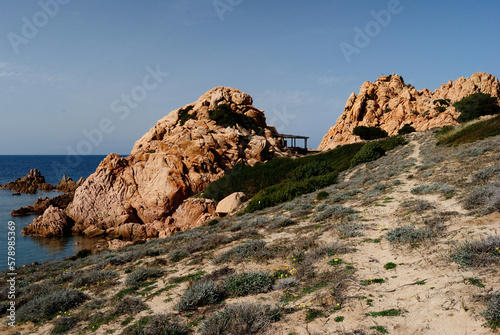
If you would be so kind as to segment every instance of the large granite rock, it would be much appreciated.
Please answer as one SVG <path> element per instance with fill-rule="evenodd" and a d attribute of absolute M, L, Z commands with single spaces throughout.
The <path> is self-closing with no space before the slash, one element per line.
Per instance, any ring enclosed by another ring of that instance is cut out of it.
<path fill-rule="evenodd" d="M 23 235 L 34 235 L 47 237 L 62 236 L 71 234 L 71 228 L 72 220 L 66 215 L 62 209 L 56 207 L 50 206 L 44 213 L 44 214 L 37 218 L 28 226 L 23 228 Z"/>
<path fill-rule="evenodd" d="M 187 213 L 195 221 L 189 222 L 180 215 L 174 214 L 185 199 L 203 190 L 211 182 L 219 178 L 228 170 L 237 164 L 254 164 L 274 157 L 283 155 L 275 128 L 266 125 L 264 113 L 252 106 L 252 98 L 247 94 L 233 88 L 217 87 L 203 95 L 195 102 L 173 111 L 163 118 L 147 133 L 136 142 L 130 155 L 125 158 L 112 153 L 102 161 L 94 173 L 76 190 L 73 202 L 68 206 L 66 213 L 76 221 L 73 232 L 82 233 L 92 226 L 92 231 L 103 230 L 108 235 L 123 239 L 154 235 L 156 230 L 158 236 L 167 234 L 204 220 Z M 222 104 L 227 104 L 230 108 L 229 113 L 243 114 L 253 119 L 259 131 L 244 128 L 240 125 L 224 127 L 210 119 L 210 111 Z M 207 213 L 199 213 L 204 217 L 212 211 L 206 207 Z"/>
<path fill-rule="evenodd" d="M 223 216 L 233 212 L 234 211 L 242 204 L 245 198 L 245 194 L 242 192 L 236 192 L 232 194 L 223 199 L 217 204 L 216 211 L 217 214 Z"/>
<path fill-rule="evenodd" d="M 361 86 L 360 91 L 357 95 L 353 92 L 347 101 L 344 112 L 339 118 L 335 126 L 331 127 L 319 146 L 318 150 L 328 150 L 340 145 L 362 141 L 359 137 L 351 133 L 356 126 L 377 126 L 387 131 L 389 135 L 395 135 L 404 125 L 411 125 L 418 131 L 426 130 L 431 128 L 457 124 L 456 119 L 459 114 L 452 105 L 457 101 L 474 93 L 482 92 L 496 97 L 500 97 L 500 85 L 498 79 L 488 73 L 475 73 L 469 78 L 460 78 L 442 85 L 432 93 L 427 88 L 419 91 L 412 86 L 405 83 L 402 77 L 396 75 L 379 77 L 375 82 L 366 82 Z M 443 105 L 439 100 L 449 99 L 449 106 Z"/>

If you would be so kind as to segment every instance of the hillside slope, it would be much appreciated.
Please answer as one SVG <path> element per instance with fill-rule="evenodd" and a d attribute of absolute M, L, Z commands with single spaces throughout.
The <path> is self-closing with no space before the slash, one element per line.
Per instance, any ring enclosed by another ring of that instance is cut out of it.
<path fill-rule="evenodd" d="M 116 252 L 106 251 L 57 262 L 29 266 L 19 270 L 18 321 L 27 321 L 9 331 L 21 334 L 50 334 L 55 327 L 63 334 L 151 334 L 174 329 L 180 334 L 218 334 L 231 328 L 237 333 L 285 334 L 491 334 L 491 329 L 483 325 L 488 321 L 482 316 L 493 293 L 500 289 L 500 238 L 498 234 L 500 219 L 500 136 L 453 147 L 437 146 L 433 130 L 406 135 L 410 144 L 391 150 L 385 157 L 340 173 L 338 184 L 263 211 L 232 217 L 162 239 L 123 248 Z M 87 296 L 73 295 L 66 308 L 51 307 L 58 297 L 73 289 Z M 320 191 L 328 193 L 324 200 L 316 200 Z M 32 312 L 36 310 L 47 311 L 45 315 Z"/>

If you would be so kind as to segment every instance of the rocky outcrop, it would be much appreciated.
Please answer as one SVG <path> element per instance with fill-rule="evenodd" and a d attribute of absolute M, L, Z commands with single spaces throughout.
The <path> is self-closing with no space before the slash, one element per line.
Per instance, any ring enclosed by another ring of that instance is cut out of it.
<path fill-rule="evenodd" d="M 37 218 L 28 226 L 23 228 L 23 235 L 34 235 L 46 237 L 63 236 L 67 235 L 71 233 L 71 228 L 72 220 L 66 215 L 62 209 L 56 207 L 50 206 L 44 213 L 43 215 Z"/>
<path fill-rule="evenodd" d="M 232 194 L 221 200 L 218 204 L 216 208 L 216 213 L 221 216 L 224 216 L 236 210 L 243 202 L 245 198 L 245 194 L 242 192 L 236 192 Z"/>
<path fill-rule="evenodd" d="M 22 178 L 19 178 L 15 181 L 10 182 L 4 185 L 0 185 L 0 188 L 5 189 L 9 189 L 13 191 L 22 193 L 35 194 L 38 190 L 49 191 L 53 190 L 54 186 L 45 182 L 45 178 L 41 174 L 41 172 L 36 169 L 32 169 L 27 175 Z"/>
<path fill-rule="evenodd" d="M 188 226 L 200 224 L 199 216 L 189 213 L 185 209 L 189 203 L 182 204 L 184 200 L 193 195 L 200 192 L 211 182 L 219 178 L 228 170 L 237 164 L 252 164 L 282 155 L 276 129 L 266 125 L 264 112 L 252 106 L 252 98 L 247 94 L 233 88 L 217 87 L 203 95 L 195 102 L 173 111 L 163 118 L 147 133 L 136 142 L 130 155 L 125 158 L 112 153 L 102 161 L 94 173 L 76 190 L 74 200 L 67 209 L 67 214 L 76 221 L 73 232 L 82 233 L 92 226 L 92 232 L 103 231 L 110 236 L 123 239 L 133 238 L 139 236 L 161 236 Z M 210 118 L 211 112 L 223 103 L 227 107 L 225 112 L 245 115 L 256 125 L 247 129 L 238 124 L 223 126 Z M 207 212 L 199 213 L 205 215 L 215 212 L 215 205 L 205 204 Z M 181 204 L 183 209 L 175 214 Z M 183 215 L 189 216 L 189 221 Z"/>
<path fill-rule="evenodd" d="M 49 198 L 47 197 L 43 198 L 39 197 L 36 201 L 34 205 L 19 208 L 19 209 L 12 211 L 11 216 L 23 216 L 33 214 L 39 214 L 39 215 L 43 214 L 48 207 L 52 206 L 64 209 L 70 204 L 74 196 L 74 192 L 70 192 L 59 195 L 53 198 Z"/>
<path fill-rule="evenodd" d="M 172 226 L 178 231 L 183 231 L 200 226 L 210 219 L 215 218 L 216 204 L 214 200 L 202 198 L 187 198 L 176 210 L 172 216 Z"/>
<path fill-rule="evenodd" d="M 80 178 L 77 182 L 73 181 L 71 177 L 66 177 L 66 175 L 63 175 L 62 179 L 56 187 L 58 191 L 65 192 L 74 192 L 77 188 L 83 184 L 84 180 L 84 178 Z"/>
<path fill-rule="evenodd" d="M 431 128 L 457 124 L 456 119 L 459 114 L 452 105 L 457 101 L 474 93 L 482 92 L 496 97 L 500 97 L 500 85 L 498 79 L 488 73 L 475 73 L 469 78 L 460 78 L 453 82 L 451 80 L 432 92 L 427 89 L 417 90 L 412 86 L 405 83 L 402 77 L 395 74 L 391 76 L 382 76 L 372 83 L 367 81 L 361 86 L 360 91 L 357 95 L 353 92 L 347 101 L 344 112 L 337 121 L 336 125 L 332 127 L 324 137 L 318 149 L 323 150 L 328 150 L 340 145 L 362 141 L 359 137 L 351 133 L 356 126 L 377 126 L 387 131 L 389 135 L 396 135 L 399 129 L 406 125 L 411 125 L 418 131 L 426 130 Z"/>

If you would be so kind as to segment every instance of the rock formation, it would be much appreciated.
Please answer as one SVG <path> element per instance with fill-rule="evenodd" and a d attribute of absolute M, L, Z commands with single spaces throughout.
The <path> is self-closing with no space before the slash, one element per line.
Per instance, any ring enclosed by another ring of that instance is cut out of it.
<path fill-rule="evenodd" d="M 33 214 L 43 214 L 48 207 L 52 206 L 64 209 L 70 204 L 74 196 L 74 192 L 69 192 L 57 196 L 53 198 L 49 198 L 47 197 L 43 198 L 39 197 L 36 201 L 34 205 L 19 208 L 19 209 L 12 211 L 11 216 L 23 216 Z"/>
<path fill-rule="evenodd" d="M 10 182 L 4 185 L 0 185 L 0 188 L 5 189 L 9 189 L 16 192 L 24 193 L 33 194 L 37 193 L 37 190 L 50 191 L 54 189 L 54 186 L 45 182 L 45 178 L 41 174 L 41 172 L 36 169 L 32 169 L 27 175 L 22 178 L 19 178 L 15 181 Z"/>
<path fill-rule="evenodd" d="M 442 85 L 432 93 L 427 88 L 419 91 L 404 82 L 403 78 L 397 75 L 382 76 L 372 83 L 367 81 L 361 86 L 360 91 L 357 95 L 353 92 L 347 101 L 344 112 L 339 118 L 335 126 L 331 127 L 318 148 L 320 150 L 328 150 L 340 145 L 362 141 L 359 137 L 351 133 L 356 126 L 377 126 L 387 131 L 389 135 L 394 135 L 405 125 L 411 125 L 418 131 L 426 130 L 431 128 L 457 124 L 455 119 L 459 114 L 452 105 L 457 101 L 474 93 L 482 92 L 496 97 L 500 97 L 500 85 L 498 79 L 488 73 L 475 73 L 469 78 L 460 78 Z"/>
<path fill-rule="evenodd" d="M 73 181 L 71 177 L 66 177 L 66 175 L 63 175 L 62 179 L 56 187 L 58 191 L 65 192 L 74 192 L 77 188 L 83 184 L 84 180 L 85 179 L 81 178 L 77 182 Z"/>
<path fill-rule="evenodd" d="M 104 159 L 93 174 L 76 190 L 74 199 L 65 212 L 76 221 L 72 232 L 90 234 L 104 233 L 112 237 L 126 239 L 138 237 L 163 236 L 180 229 L 189 224 L 199 225 L 201 221 L 193 216 L 188 224 L 181 214 L 175 215 L 176 211 L 185 199 L 202 191 L 211 182 L 217 179 L 236 164 L 254 164 L 283 154 L 275 127 L 266 126 L 264 112 L 252 106 L 252 98 L 247 94 L 233 88 L 217 87 L 203 95 L 195 102 L 173 111 L 163 118 L 147 133 L 136 142 L 130 155 L 125 158 L 113 153 Z M 256 126 L 244 128 L 238 123 L 231 126 L 223 126 L 210 118 L 211 112 L 219 106 L 226 107 L 224 112 L 246 115 Z M 208 214 L 215 213 L 215 205 L 204 201 Z"/>
<path fill-rule="evenodd" d="M 71 219 L 66 215 L 62 209 L 56 207 L 50 206 L 44 213 L 43 215 L 37 218 L 28 226 L 23 228 L 23 235 L 34 235 L 47 237 L 60 236 L 71 234 Z"/>

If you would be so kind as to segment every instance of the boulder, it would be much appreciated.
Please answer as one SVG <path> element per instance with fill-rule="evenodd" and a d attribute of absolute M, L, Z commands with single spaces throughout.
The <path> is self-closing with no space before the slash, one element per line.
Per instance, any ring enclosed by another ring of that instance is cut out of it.
<path fill-rule="evenodd" d="M 60 236 L 65 236 L 71 234 L 71 226 L 72 220 L 66 215 L 62 209 L 53 206 L 49 206 L 42 216 L 37 218 L 30 224 L 28 226 L 23 228 L 23 235 L 34 235 L 47 237 Z"/>
<path fill-rule="evenodd" d="M 216 208 L 216 213 L 219 215 L 226 215 L 233 212 L 235 210 L 242 204 L 245 198 L 245 194 L 242 192 L 236 192 L 228 196 L 219 202 Z"/>
<path fill-rule="evenodd" d="M 474 73 L 470 78 L 460 78 L 442 85 L 432 93 L 427 88 L 419 91 L 404 82 L 403 78 L 396 74 L 389 76 L 382 76 L 372 83 L 367 81 L 362 85 L 358 94 L 352 93 L 349 97 L 345 106 L 344 112 L 338 119 L 335 126 L 331 127 L 319 146 L 317 150 L 328 150 L 340 145 L 363 141 L 357 136 L 352 134 L 353 129 L 358 126 L 377 126 L 388 132 L 389 135 L 396 135 L 400 129 L 406 125 L 411 125 L 418 131 L 449 125 L 456 125 L 459 114 L 452 105 L 456 102 L 472 94 L 480 92 L 497 97 L 500 97 L 500 82 L 489 73 Z M 449 98 L 449 103 L 442 104 L 437 100 L 444 100 Z"/>
<path fill-rule="evenodd" d="M 175 232 L 175 228 L 182 231 L 201 226 L 208 220 L 216 217 L 216 205 L 214 200 L 202 198 L 188 198 L 176 210 L 172 217 L 173 222 L 168 226 L 173 226 Z"/>

